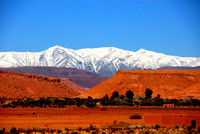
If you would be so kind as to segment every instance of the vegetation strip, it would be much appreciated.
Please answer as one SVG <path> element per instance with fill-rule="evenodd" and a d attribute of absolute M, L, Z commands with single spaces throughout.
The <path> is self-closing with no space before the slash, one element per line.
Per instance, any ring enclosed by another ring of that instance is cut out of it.
<path fill-rule="evenodd" d="M 6 108 L 13 107 L 11 108 L 20 107 L 44 107 L 63 108 L 67 106 L 74 106 L 81 107 L 79 106 L 85 107 L 83 106 L 90 107 L 95 107 L 99 105 L 106 106 L 135 106 L 139 107 L 144 106 L 161 106 L 165 108 L 183 108 L 183 106 L 187 106 L 184 108 L 192 108 L 192 107 L 197 110 L 200 105 L 200 100 L 196 99 L 179 99 L 181 100 L 175 99 L 170 99 L 166 98 L 166 99 L 161 98 L 160 94 L 159 94 L 154 98 L 152 98 L 153 91 L 152 90 L 147 88 L 145 92 L 145 97 L 136 98 L 132 98 L 134 97 L 134 93 L 130 90 L 127 91 L 125 95 L 121 95 L 116 91 L 113 92 L 111 97 L 109 97 L 106 94 L 103 98 L 99 99 L 93 99 L 92 97 L 88 96 L 88 98 L 77 98 L 79 97 L 73 98 L 61 98 L 49 97 L 45 98 L 43 97 L 39 99 L 28 98 L 20 99 L 15 99 L 4 97 L 0 98 L 0 106 L 4 108 Z M 186 107 L 189 106 L 191 107 Z"/>
<path fill-rule="evenodd" d="M 43 128 L 30 128 L 28 129 L 18 128 L 13 127 L 9 130 L 7 130 L 4 128 L 0 130 L 0 134 L 6 134 L 10 133 L 14 134 L 25 133 L 23 134 L 40 133 L 53 133 L 72 134 L 102 134 L 113 133 L 111 134 L 120 133 L 127 133 L 131 134 L 142 133 L 148 134 L 153 133 L 164 133 L 169 134 L 174 133 L 172 134 L 177 134 L 182 133 L 180 134 L 196 133 L 194 134 L 200 133 L 200 127 L 196 128 L 191 127 L 193 126 L 185 127 L 184 125 L 179 127 L 180 126 L 176 125 L 175 126 L 171 128 L 161 127 L 157 124 L 153 125 L 155 126 L 140 126 L 136 125 L 131 127 L 126 127 L 120 126 L 122 127 L 117 127 L 113 125 L 111 125 L 107 127 L 99 129 L 92 125 L 91 124 L 88 128 L 82 129 L 84 128 L 79 127 L 76 129 L 68 129 L 66 126 L 64 130 L 57 129 Z"/>

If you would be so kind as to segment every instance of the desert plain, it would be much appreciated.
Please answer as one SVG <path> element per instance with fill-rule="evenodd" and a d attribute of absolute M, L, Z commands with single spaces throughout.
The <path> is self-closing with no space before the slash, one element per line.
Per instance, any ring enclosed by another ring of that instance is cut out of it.
<path fill-rule="evenodd" d="M 76 129 L 80 127 L 85 128 L 89 127 L 91 124 L 97 128 L 104 128 L 110 125 L 115 124 L 121 122 L 129 123 L 135 125 L 140 125 L 149 126 L 157 124 L 164 127 L 173 127 L 176 125 L 182 126 L 180 125 L 190 126 L 192 120 L 196 120 L 196 125 L 200 127 L 200 110 L 190 110 L 184 109 L 186 110 L 160 109 L 150 109 L 138 108 L 136 109 L 132 108 L 128 109 L 112 108 L 105 109 L 97 108 L 80 108 L 70 107 L 66 108 L 10 108 L 0 109 L 0 126 L 5 128 L 7 131 L 13 127 L 20 128 L 42 128 L 59 129 L 63 130 L 66 128 L 72 129 Z M 130 119 L 129 117 L 134 114 L 138 114 L 142 116 L 142 119 Z"/>

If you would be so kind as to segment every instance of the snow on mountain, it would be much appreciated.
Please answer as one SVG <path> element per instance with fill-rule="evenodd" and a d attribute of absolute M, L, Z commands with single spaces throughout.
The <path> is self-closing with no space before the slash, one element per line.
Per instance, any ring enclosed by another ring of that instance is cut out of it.
<path fill-rule="evenodd" d="M 180 66 L 189 67 L 200 66 L 200 58 L 190 57 L 185 57 L 171 56 L 146 50 L 145 49 L 141 49 L 136 52 L 128 51 L 112 47 L 92 48 L 82 49 L 76 50 L 60 47 L 62 46 L 55 46 L 41 52 L 0 52 L 0 67 L 6 67 L 29 66 L 47 66 L 64 67 L 75 68 L 88 71 L 97 73 L 101 75 L 110 76 L 114 75 L 117 70 L 130 70 L 142 68 L 151 69 L 155 69 L 164 66 Z"/>

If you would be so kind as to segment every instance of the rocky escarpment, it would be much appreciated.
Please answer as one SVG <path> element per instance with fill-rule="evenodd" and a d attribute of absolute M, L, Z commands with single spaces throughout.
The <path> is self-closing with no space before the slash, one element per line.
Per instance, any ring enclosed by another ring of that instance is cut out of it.
<path fill-rule="evenodd" d="M 79 93 L 71 88 L 67 86 L 62 82 L 61 83 L 61 79 L 57 78 L 46 77 L 42 76 L 27 74 L 16 73 L 12 72 L 2 71 L 0 69 L 0 97 L 7 96 L 5 97 L 14 98 L 31 98 L 50 97 L 71 97 L 79 95 Z"/>
<path fill-rule="evenodd" d="M 106 94 L 110 96 L 114 91 L 118 91 L 120 95 L 121 94 L 125 94 L 127 90 L 132 90 L 134 93 L 136 98 L 137 95 L 141 96 L 145 96 L 144 95 L 146 88 L 149 88 L 153 90 L 153 97 L 157 96 L 157 94 L 158 94 L 162 95 L 160 96 L 166 98 L 184 96 L 190 96 L 200 97 L 200 87 L 196 86 L 200 84 L 200 70 L 166 70 L 162 71 L 144 70 L 138 70 L 134 71 L 118 71 L 117 74 L 112 77 L 106 81 L 98 85 L 84 93 L 80 95 L 80 97 L 84 97 L 91 96 L 95 98 L 100 98 L 106 95 Z"/>

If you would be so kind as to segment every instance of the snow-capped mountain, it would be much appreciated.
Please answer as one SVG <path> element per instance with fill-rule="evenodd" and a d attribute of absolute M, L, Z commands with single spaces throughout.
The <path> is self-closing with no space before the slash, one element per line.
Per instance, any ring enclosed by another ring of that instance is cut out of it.
<path fill-rule="evenodd" d="M 75 68 L 88 71 L 97 73 L 101 75 L 110 76 L 114 75 L 117 70 L 130 70 L 142 68 L 151 69 L 155 69 L 164 66 L 182 66 L 189 67 L 200 66 L 200 57 L 197 58 L 193 57 L 185 57 L 171 56 L 142 49 L 138 50 L 137 52 L 129 51 L 124 50 L 112 47 L 95 48 L 74 50 L 72 49 L 64 48 L 60 46 L 55 46 L 41 52 L 0 52 L 0 67 L 6 67 L 29 66 L 47 66 L 64 67 Z"/>

